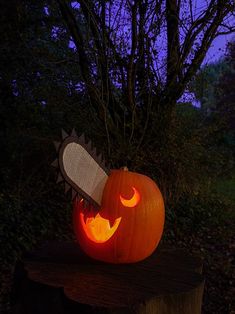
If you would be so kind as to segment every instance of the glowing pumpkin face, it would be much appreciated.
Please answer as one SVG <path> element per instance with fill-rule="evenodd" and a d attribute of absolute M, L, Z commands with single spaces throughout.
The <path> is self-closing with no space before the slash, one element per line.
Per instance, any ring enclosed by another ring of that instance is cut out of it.
<path fill-rule="evenodd" d="M 129 263 L 139 261 L 149 256 L 156 248 L 161 238 L 164 224 L 164 204 L 162 196 L 156 184 L 148 177 L 140 174 L 127 171 L 123 170 L 112 170 L 104 187 L 100 211 L 91 210 L 85 206 L 84 201 L 75 199 L 74 204 L 74 227 L 76 236 L 79 243 L 83 250 L 90 256 L 96 259 L 113 263 Z"/>
<path fill-rule="evenodd" d="M 74 129 L 70 135 L 62 131 L 62 142 L 54 142 L 58 153 L 58 158 L 51 164 L 59 169 L 57 182 L 65 182 L 65 192 L 72 190 L 72 198 L 74 201 L 74 209 L 73 220 L 76 237 L 81 247 L 87 254 L 95 259 L 113 263 L 129 263 L 139 261 L 149 256 L 157 246 L 161 238 L 164 224 L 164 204 L 162 196 L 156 184 L 148 177 L 134 172 L 130 172 L 126 169 L 110 171 L 100 153 L 99 155 L 90 141 L 87 142 L 83 134 L 79 138 Z"/>

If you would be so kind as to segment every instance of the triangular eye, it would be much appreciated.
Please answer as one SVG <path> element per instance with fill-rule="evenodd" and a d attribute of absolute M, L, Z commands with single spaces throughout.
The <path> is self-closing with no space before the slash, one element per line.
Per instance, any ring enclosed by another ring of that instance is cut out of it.
<path fill-rule="evenodd" d="M 140 199 L 140 194 L 137 190 L 136 188 L 132 187 L 133 192 L 133 196 L 129 199 L 127 199 L 123 198 L 120 194 L 120 200 L 123 206 L 128 207 L 134 207 L 139 203 Z"/>

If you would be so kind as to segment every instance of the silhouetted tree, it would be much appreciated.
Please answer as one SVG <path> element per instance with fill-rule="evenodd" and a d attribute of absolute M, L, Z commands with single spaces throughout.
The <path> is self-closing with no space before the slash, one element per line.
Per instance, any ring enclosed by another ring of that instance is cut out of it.
<path fill-rule="evenodd" d="M 59 7 L 65 23 L 75 44 L 79 58 L 79 62 L 87 96 L 89 97 L 95 113 L 93 121 L 97 123 L 102 122 L 105 130 L 107 146 L 107 154 L 113 158 L 115 164 L 124 163 L 134 163 L 139 149 L 146 150 L 151 144 L 151 150 L 158 150 L 168 144 L 169 131 L 177 101 L 183 94 L 188 84 L 199 68 L 211 44 L 216 37 L 234 30 L 234 26 L 227 22 L 234 11 L 234 1 L 212 0 L 198 6 L 196 2 L 192 1 L 169 0 L 165 1 L 136 0 L 132 1 L 102 1 L 82 0 L 74 1 L 58 0 Z"/>
<path fill-rule="evenodd" d="M 215 62 L 204 65 L 197 73 L 192 81 L 190 85 L 190 89 L 194 94 L 196 98 L 200 104 L 200 108 L 206 115 L 210 115 L 212 111 L 215 111 L 217 100 L 218 95 L 217 94 L 218 83 L 221 77 L 228 67 L 228 65 L 222 57 L 221 59 Z"/>
<path fill-rule="evenodd" d="M 221 76 L 217 85 L 217 96 L 216 109 L 221 117 L 225 118 L 227 123 L 226 128 L 229 132 L 231 136 L 231 140 L 233 143 L 234 148 L 235 146 L 235 42 L 229 43 L 227 49 L 227 55 L 225 59 L 226 65 L 227 63 L 227 68 L 225 72 Z"/>

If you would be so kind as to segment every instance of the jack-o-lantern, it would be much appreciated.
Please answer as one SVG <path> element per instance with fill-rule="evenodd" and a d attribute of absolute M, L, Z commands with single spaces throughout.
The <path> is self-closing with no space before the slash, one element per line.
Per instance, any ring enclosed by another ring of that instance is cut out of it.
<path fill-rule="evenodd" d="M 74 199 L 73 222 L 76 237 L 82 249 L 90 256 L 95 259 L 113 263 L 129 263 L 139 261 L 149 256 L 156 248 L 161 238 L 164 224 L 164 202 L 160 191 L 154 181 L 147 176 L 129 171 L 125 168 L 118 170 L 108 170 L 97 156 L 95 152 L 91 150 L 91 145 L 85 143 L 84 137 L 77 138 L 73 132 L 71 136 L 66 136 L 63 141 L 59 146 L 59 154 L 60 180 L 65 180 L 67 187 L 72 187 Z"/>

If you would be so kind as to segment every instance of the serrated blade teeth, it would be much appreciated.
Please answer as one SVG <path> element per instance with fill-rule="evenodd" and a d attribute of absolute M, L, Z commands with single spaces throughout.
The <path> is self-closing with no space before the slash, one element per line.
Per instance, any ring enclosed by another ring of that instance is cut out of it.
<path fill-rule="evenodd" d="M 82 196 L 79 194 L 77 194 L 76 199 L 78 199 L 76 200 L 80 202 L 82 200 Z"/>
<path fill-rule="evenodd" d="M 69 136 L 63 129 L 61 130 L 62 136 L 63 141 L 65 138 Z"/>
<path fill-rule="evenodd" d="M 77 134 L 74 128 L 73 127 L 71 134 L 71 136 L 76 137 L 77 137 Z"/>
<path fill-rule="evenodd" d="M 56 168 L 58 168 L 59 164 L 58 159 L 56 159 L 51 163 L 51 167 L 52 166 Z"/>
<path fill-rule="evenodd" d="M 82 198 L 77 192 L 73 200 L 73 201 L 76 202 L 77 205 L 81 200 Z M 73 194 L 73 191 L 72 192 Z"/>
<path fill-rule="evenodd" d="M 101 164 L 103 159 L 101 152 L 97 157 L 98 162 Z"/>
<path fill-rule="evenodd" d="M 79 137 L 79 142 L 81 145 L 85 145 L 86 143 L 84 133 Z"/>
<path fill-rule="evenodd" d="M 74 200 L 77 195 L 77 192 L 76 191 L 72 189 L 72 200 Z"/>
<path fill-rule="evenodd" d="M 116 218 L 109 218 L 109 221 L 110 227 L 114 227 L 113 226 L 115 223 Z"/>
<path fill-rule="evenodd" d="M 97 148 L 95 147 L 93 147 L 92 152 L 93 156 L 95 156 L 96 158 L 97 154 Z"/>
<path fill-rule="evenodd" d="M 61 142 L 53 141 L 58 155 L 58 159 L 54 160 L 51 165 L 56 168 L 60 168 L 57 171 L 58 176 L 56 182 L 57 183 L 64 182 L 64 189 L 67 194 L 71 189 L 72 200 L 84 198 L 84 202 L 83 205 L 85 206 L 99 209 L 101 201 L 99 195 L 93 195 L 92 192 L 87 193 L 85 188 L 80 186 L 80 181 L 83 180 L 83 177 L 78 175 L 74 177 L 65 166 L 66 165 L 70 165 L 70 159 L 67 155 L 72 154 L 72 159 L 76 165 L 76 155 L 78 154 L 84 153 L 85 158 L 90 162 L 90 171 L 94 171 L 93 168 L 96 169 L 103 168 L 103 172 L 100 172 L 101 180 L 107 180 L 110 171 L 106 168 L 105 161 L 102 154 L 94 147 L 92 142 L 86 138 L 84 132 L 79 138 L 76 132 L 74 128 L 69 136 L 62 128 L 62 136 L 63 140 Z M 83 176 L 90 176 L 89 172 Z M 81 161 L 78 157 L 78 163 Z M 72 143 L 74 145 L 69 145 Z M 66 155 L 66 159 L 64 156 Z"/>
<path fill-rule="evenodd" d="M 71 186 L 66 182 L 65 183 L 65 194 L 70 190 Z"/>
<path fill-rule="evenodd" d="M 59 183 L 63 181 L 64 180 L 61 174 L 62 173 L 59 173 L 57 179 L 56 183 Z"/>
<path fill-rule="evenodd" d="M 53 143 L 57 152 L 58 152 L 60 147 L 61 143 L 57 141 L 54 141 Z"/>
<path fill-rule="evenodd" d="M 90 140 L 86 145 L 86 147 L 88 151 L 92 151 L 92 143 Z"/>

